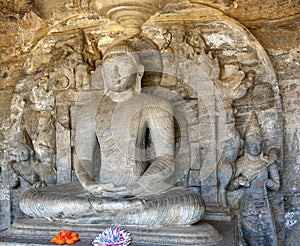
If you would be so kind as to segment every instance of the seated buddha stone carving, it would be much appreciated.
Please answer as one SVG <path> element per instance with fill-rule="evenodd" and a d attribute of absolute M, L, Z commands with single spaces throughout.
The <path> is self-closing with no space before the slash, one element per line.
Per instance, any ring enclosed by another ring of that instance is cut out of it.
<path fill-rule="evenodd" d="M 108 223 L 132 225 L 187 225 L 195 223 L 202 218 L 204 211 L 204 204 L 200 195 L 182 187 L 176 187 L 165 181 L 171 176 L 174 169 L 174 123 L 172 107 L 166 100 L 140 92 L 141 82 L 144 70 L 134 49 L 125 41 L 120 41 L 109 47 L 104 55 L 102 71 L 105 87 L 104 94 L 95 108 L 93 120 L 93 133 L 91 138 L 85 137 L 85 142 L 78 146 L 85 155 L 78 155 L 79 159 L 75 161 L 74 166 L 79 182 L 34 189 L 25 192 L 21 198 L 20 205 L 23 212 L 32 217 L 44 217 L 60 219 L 70 223 Z M 96 145 L 100 146 L 101 158 L 99 163 L 87 153 L 95 150 Z M 148 152 L 154 152 L 156 157 L 148 156 Z M 82 133 L 83 129 L 76 129 L 78 134 Z M 154 151 L 148 151 L 150 145 Z"/>

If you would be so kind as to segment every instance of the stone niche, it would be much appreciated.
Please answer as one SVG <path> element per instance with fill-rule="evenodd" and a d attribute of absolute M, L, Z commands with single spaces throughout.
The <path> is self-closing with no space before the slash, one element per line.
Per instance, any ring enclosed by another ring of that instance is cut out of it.
<path fill-rule="evenodd" d="M 268 56 L 260 44 L 245 27 L 216 9 L 200 4 L 185 2 L 175 4 L 170 3 L 158 12 L 151 14 L 141 27 L 141 32 L 130 38 L 133 45 L 139 50 L 140 58 L 145 68 L 145 74 L 142 84 L 142 92 L 166 98 L 174 108 L 176 149 L 175 172 L 169 180 L 172 184 L 187 187 L 203 196 L 206 206 L 205 219 L 209 221 L 231 221 L 235 213 L 229 201 L 226 189 L 233 172 L 235 160 L 244 152 L 242 142 L 247 122 L 252 111 L 256 112 L 262 133 L 265 152 L 274 145 L 282 151 L 282 109 L 276 76 Z M 22 142 L 30 145 L 43 168 L 55 169 L 57 185 L 77 181 L 73 165 L 74 158 L 76 126 L 79 110 L 89 102 L 102 95 L 104 90 L 101 72 L 102 55 L 109 44 L 125 35 L 126 31 L 121 24 L 99 15 L 95 12 L 95 1 L 54 1 L 46 5 L 38 4 L 42 1 L 34 1 L 36 13 L 49 22 L 49 31 L 32 50 L 24 66 L 22 75 L 17 79 L 11 104 L 10 127 L 7 133 L 8 153 L 1 169 L 4 178 L 0 180 L 1 191 L 0 224 L 3 229 L 8 226 L 8 221 L 17 219 L 21 215 L 17 200 L 20 193 L 29 187 L 23 186 L 9 187 L 7 184 L 12 175 L 7 167 L 12 157 L 10 153 Z M 269 192 L 269 199 L 275 213 L 278 238 L 282 238 L 283 216 L 282 196 L 281 192 Z M 282 169 L 282 161 L 278 161 L 279 174 Z M 12 209 L 7 209 L 9 203 Z"/>

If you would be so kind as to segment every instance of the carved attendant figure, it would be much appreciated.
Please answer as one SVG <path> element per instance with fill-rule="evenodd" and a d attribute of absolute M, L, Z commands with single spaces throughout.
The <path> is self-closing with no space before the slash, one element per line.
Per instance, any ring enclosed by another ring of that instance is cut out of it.
<path fill-rule="evenodd" d="M 13 188 L 19 185 L 23 188 L 26 189 L 41 187 L 47 185 L 51 185 L 56 183 L 55 171 L 51 168 L 43 165 L 40 161 L 35 158 L 35 153 L 34 148 L 27 132 L 25 128 L 23 131 L 26 143 L 19 144 L 13 152 L 14 158 L 9 162 L 8 167 L 11 173 L 10 180 L 10 186 Z"/>
<path fill-rule="evenodd" d="M 20 185 L 22 188 L 27 189 L 34 187 L 40 187 L 46 185 L 46 183 L 40 180 L 39 173 L 35 164 L 37 163 L 32 163 L 30 159 L 31 159 L 33 154 L 29 147 L 26 145 L 21 144 L 17 146 L 17 147 L 13 152 L 14 157 L 12 158 L 14 159 L 9 162 L 8 168 L 11 173 L 9 181 L 11 189 L 12 188 L 14 188 Z"/>
<path fill-rule="evenodd" d="M 248 90 L 254 84 L 255 73 L 251 69 L 247 74 L 239 69 L 239 63 L 233 63 L 231 64 L 225 64 L 222 70 L 221 81 L 214 80 L 216 89 L 221 100 L 217 100 L 217 107 L 225 111 L 226 119 L 225 118 L 226 126 L 226 133 L 223 137 L 222 142 L 222 154 L 218 162 L 219 194 L 218 194 L 220 203 L 224 209 L 228 209 L 228 203 L 230 203 L 230 199 L 227 195 L 226 188 L 230 180 L 234 168 L 234 164 L 238 156 L 242 143 L 239 133 L 235 125 L 235 119 L 233 105 L 234 100 L 242 98 L 246 95 Z"/>
<path fill-rule="evenodd" d="M 181 187 L 175 187 L 164 182 L 172 173 L 174 169 L 174 128 L 172 108 L 168 102 L 161 98 L 140 93 L 140 85 L 143 74 L 143 68 L 133 48 L 123 41 L 109 47 L 104 55 L 103 75 L 105 84 L 105 94 L 96 106 L 94 120 L 89 120 L 92 124 L 92 134 L 88 135 L 85 129 L 77 129 L 78 134 L 76 142 L 79 160 L 75 164 L 75 170 L 81 185 L 73 183 L 52 188 L 43 188 L 25 193 L 20 204 L 24 212 L 31 216 L 43 217 L 66 217 L 68 222 L 81 223 L 110 223 L 140 225 L 170 225 L 191 224 L 197 222 L 202 216 L 204 212 L 204 205 L 202 199 L 199 195 Z M 94 148 L 99 142 L 101 153 L 101 162 L 97 162 L 93 157 Z M 147 157 L 147 148 L 151 144 L 155 151 L 155 159 Z M 63 190 L 63 194 L 59 194 L 58 190 Z M 39 203 L 39 209 L 34 205 Z"/>
<path fill-rule="evenodd" d="M 237 160 L 234 175 L 228 188 L 228 189 L 232 191 L 243 187 L 243 194 L 240 200 L 239 217 L 239 233 L 241 245 L 268 245 L 272 246 L 277 245 L 276 231 L 273 216 L 269 202 L 267 193 L 267 189 L 272 190 L 278 190 L 280 185 L 279 182 L 279 176 L 277 167 L 275 163 L 279 155 L 279 150 L 276 148 L 270 148 L 268 160 L 262 154 L 262 139 L 256 115 L 253 111 L 246 131 L 245 140 L 245 154 Z"/>

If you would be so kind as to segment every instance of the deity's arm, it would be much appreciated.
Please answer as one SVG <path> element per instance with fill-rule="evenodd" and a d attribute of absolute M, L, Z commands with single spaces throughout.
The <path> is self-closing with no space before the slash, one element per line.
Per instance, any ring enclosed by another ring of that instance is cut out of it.
<path fill-rule="evenodd" d="M 277 161 L 280 158 L 281 152 L 279 148 L 275 147 L 271 146 L 273 147 L 270 147 L 267 151 L 266 155 L 267 155 L 269 161 L 273 163 Z"/>
<path fill-rule="evenodd" d="M 19 182 L 19 178 L 17 174 L 14 170 L 13 166 L 16 162 L 17 161 L 13 160 L 9 162 L 8 165 L 9 182 L 9 187 L 12 188 L 13 188 L 19 185 L 20 181 Z"/>
<path fill-rule="evenodd" d="M 235 170 L 231 179 L 228 185 L 227 190 L 232 191 L 237 189 L 241 187 L 242 186 L 246 186 L 247 182 L 247 178 L 243 175 L 242 176 L 243 168 L 243 164 L 245 164 L 245 159 L 242 157 L 238 159 L 235 166 Z"/>
<path fill-rule="evenodd" d="M 279 174 L 276 162 L 279 158 L 281 153 L 280 154 L 280 149 L 276 147 L 271 147 L 267 152 L 268 159 L 271 164 L 271 166 L 269 163 L 268 170 L 268 179 L 266 183 L 266 186 L 271 190 L 279 190 L 280 186 Z"/>
<path fill-rule="evenodd" d="M 272 163 L 268 168 L 268 177 L 269 175 L 267 182 L 266 181 L 266 186 L 271 190 L 279 190 L 280 186 L 279 172 L 278 171 L 276 163 Z"/>

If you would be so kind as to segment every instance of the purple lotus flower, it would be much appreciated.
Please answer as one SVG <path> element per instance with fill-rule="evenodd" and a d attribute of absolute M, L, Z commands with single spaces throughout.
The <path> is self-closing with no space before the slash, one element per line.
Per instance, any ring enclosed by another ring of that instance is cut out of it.
<path fill-rule="evenodd" d="M 102 234 L 98 234 L 100 235 L 92 242 L 92 245 L 101 246 L 126 246 L 130 244 L 131 242 L 131 234 L 122 228 L 118 227 L 112 227 L 104 230 Z"/>

